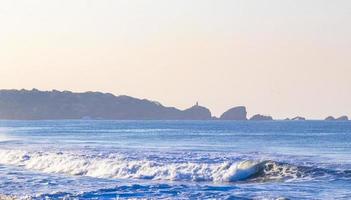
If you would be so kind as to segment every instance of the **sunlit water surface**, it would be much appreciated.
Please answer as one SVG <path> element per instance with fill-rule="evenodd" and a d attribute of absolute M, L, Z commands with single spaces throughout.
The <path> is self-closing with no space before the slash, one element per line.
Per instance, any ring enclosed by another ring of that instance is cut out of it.
<path fill-rule="evenodd" d="M 351 122 L 297 121 L 246 122 L 212 121 L 0 121 L 0 194 L 13 195 L 24 198 L 43 199 L 207 199 L 275 199 L 279 198 L 296 199 L 351 199 Z"/>

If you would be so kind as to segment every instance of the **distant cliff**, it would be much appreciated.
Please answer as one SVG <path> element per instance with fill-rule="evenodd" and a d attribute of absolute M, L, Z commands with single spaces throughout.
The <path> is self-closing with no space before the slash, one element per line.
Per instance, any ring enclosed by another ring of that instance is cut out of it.
<path fill-rule="evenodd" d="M 0 90 L 0 119 L 38 120 L 43 119 L 104 119 L 127 120 L 207 120 L 212 119 L 211 113 L 207 108 L 196 105 L 183 111 L 173 107 L 166 107 L 159 103 L 143 99 L 139 99 L 128 96 L 116 96 L 112 94 L 96 92 L 75 93 L 67 91 L 41 91 L 35 89 L 31 90 Z"/>
<path fill-rule="evenodd" d="M 222 114 L 220 118 L 222 120 L 247 120 L 247 114 L 246 107 L 242 106 L 238 106 L 240 107 L 235 107 L 230 109 Z"/>
<path fill-rule="evenodd" d="M 225 112 L 218 118 L 212 115 L 208 108 L 201 106 L 197 103 L 193 106 L 187 109 L 183 110 L 173 107 L 168 107 L 157 102 L 144 99 L 140 99 L 124 95 L 116 96 L 110 93 L 90 92 L 77 93 L 68 91 L 59 91 L 55 90 L 49 91 L 41 91 L 36 89 L 28 90 L 0 90 L 0 119 L 17 120 L 49 120 L 72 119 L 89 119 L 122 120 L 234 120 L 248 120 L 246 106 L 241 106 L 233 107 Z M 258 115 L 251 116 L 250 120 L 274 120 L 271 116 Z M 330 116 L 324 120 L 334 120 L 345 121 L 349 120 L 347 116 L 343 116 L 336 118 Z M 286 120 L 307 120 L 299 116 L 291 119 L 287 118 Z"/>

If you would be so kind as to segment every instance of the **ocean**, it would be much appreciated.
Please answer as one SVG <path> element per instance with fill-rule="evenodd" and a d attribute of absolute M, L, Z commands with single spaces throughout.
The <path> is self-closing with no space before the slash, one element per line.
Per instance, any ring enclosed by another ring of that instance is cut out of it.
<path fill-rule="evenodd" d="M 325 121 L 176 121 L 121 121 L 65 120 L 63 121 L 0 121 L 0 194 L 30 199 L 351 199 L 351 122 Z"/>

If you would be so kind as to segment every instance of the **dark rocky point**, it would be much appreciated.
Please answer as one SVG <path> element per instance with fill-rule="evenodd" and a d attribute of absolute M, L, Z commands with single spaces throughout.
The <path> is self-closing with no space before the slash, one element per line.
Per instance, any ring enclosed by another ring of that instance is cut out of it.
<path fill-rule="evenodd" d="M 186 119 L 197 120 L 207 120 L 212 119 L 211 113 L 210 110 L 204 107 L 200 106 L 197 103 L 196 105 L 190 108 L 183 111 L 185 120 Z"/>
<path fill-rule="evenodd" d="M 298 116 L 293 118 L 290 120 L 298 121 L 302 121 L 306 120 L 306 118 Z"/>
<path fill-rule="evenodd" d="M 346 116 L 342 116 L 338 118 L 335 120 L 342 121 L 347 121 L 350 119 Z"/>
<path fill-rule="evenodd" d="M 332 116 L 327 116 L 329 117 L 325 118 L 325 120 L 330 121 L 337 120 Z"/>
<path fill-rule="evenodd" d="M 238 106 L 240 107 L 235 107 L 230 109 L 222 114 L 220 118 L 222 120 L 247 120 L 247 114 L 246 107 L 242 106 Z"/>
<path fill-rule="evenodd" d="M 274 119 L 270 116 L 268 116 L 257 114 L 253 116 L 249 119 L 255 121 L 269 121 Z"/>
<path fill-rule="evenodd" d="M 333 116 L 329 116 L 324 120 L 331 121 L 348 121 L 349 120 L 347 116 L 342 116 L 338 118 L 334 118 Z"/>

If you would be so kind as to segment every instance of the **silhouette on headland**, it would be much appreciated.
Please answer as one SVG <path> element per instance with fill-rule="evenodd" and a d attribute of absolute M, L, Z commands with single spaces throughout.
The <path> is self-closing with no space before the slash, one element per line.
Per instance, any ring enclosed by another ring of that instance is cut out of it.
<path fill-rule="evenodd" d="M 183 111 L 184 115 L 184 116 L 186 119 L 197 120 L 207 120 L 212 119 L 211 113 L 209 109 L 205 107 L 199 106 L 198 101 L 194 106 Z"/>

